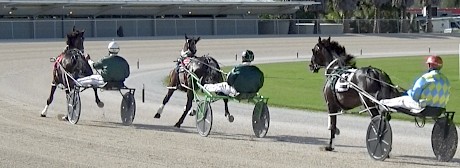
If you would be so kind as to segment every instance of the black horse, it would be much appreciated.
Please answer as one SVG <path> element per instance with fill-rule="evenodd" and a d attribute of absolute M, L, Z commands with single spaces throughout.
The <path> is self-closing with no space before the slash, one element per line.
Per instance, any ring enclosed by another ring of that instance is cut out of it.
<path fill-rule="evenodd" d="M 65 89 L 66 95 L 68 95 L 75 85 L 75 80 L 81 77 L 93 75 L 93 71 L 88 63 L 85 59 L 83 54 L 84 50 L 83 41 L 84 43 L 84 30 L 78 30 L 73 27 L 72 32 L 67 34 L 67 46 L 65 50 L 55 60 L 53 69 L 52 74 L 52 78 L 51 91 L 46 105 L 41 113 L 41 117 L 46 117 L 47 111 L 49 106 L 52 102 L 53 98 L 57 85 L 62 84 Z M 102 108 L 105 105 L 100 100 L 97 93 L 97 89 L 93 87 L 97 105 Z"/>
<path fill-rule="evenodd" d="M 200 84 L 210 84 L 223 82 L 224 80 L 223 76 L 220 69 L 219 63 L 213 58 L 209 56 L 203 56 L 199 57 L 195 56 L 196 52 L 197 52 L 196 45 L 200 38 L 201 37 L 195 38 L 194 37 L 190 38 L 185 34 L 185 43 L 181 52 L 182 55 L 187 55 L 188 57 L 178 60 L 179 64 L 193 73 L 200 79 Z M 188 78 L 189 74 L 178 67 L 170 71 L 169 77 L 168 92 L 165 97 L 162 104 L 159 108 L 154 118 L 160 118 L 164 107 L 167 103 L 171 97 L 174 91 L 178 89 L 187 93 L 187 103 L 185 107 L 182 115 L 179 120 L 174 126 L 179 128 L 183 122 L 187 114 L 190 110 L 192 105 L 192 101 L 194 98 L 194 94 L 192 88 L 199 89 L 194 82 Z M 233 122 L 233 118 L 230 114 L 228 108 L 228 99 L 224 99 L 225 107 L 225 115 L 231 123 Z M 192 115 L 194 113 L 189 113 Z"/>
<path fill-rule="evenodd" d="M 309 66 L 311 71 L 315 73 L 322 67 L 326 67 L 325 72 L 327 78 L 323 90 L 325 100 L 328 108 L 329 118 L 328 128 L 331 136 L 329 144 L 325 148 L 326 151 L 334 151 L 334 139 L 340 132 L 336 125 L 338 112 L 345 110 L 349 110 L 362 105 L 361 98 L 357 91 L 351 88 L 344 91 L 338 92 L 335 86 L 337 82 L 342 74 L 352 74 L 353 71 L 355 75 L 348 75 L 351 79 L 347 80 L 355 84 L 360 88 L 374 97 L 378 100 L 392 98 L 399 96 L 399 91 L 393 85 L 391 80 L 387 74 L 383 71 L 374 67 L 368 67 L 356 68 L 353 55 L 347 54 L 345 48 L 334 41 L 331 41 L 330 38 L 321 40 L 321 36 L 312 50 L 313 54 L 311 58 L 311 62 Z M 366 105 L 370 108 L 371 118 L 379 114 L 376 103 L 363 96 Z"/>

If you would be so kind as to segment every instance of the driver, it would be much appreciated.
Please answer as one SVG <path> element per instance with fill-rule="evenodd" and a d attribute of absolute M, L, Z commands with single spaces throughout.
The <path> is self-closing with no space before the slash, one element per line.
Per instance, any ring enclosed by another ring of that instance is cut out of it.
<path fill-rule="evenodd" d="M 116 41 L 111 41 L 108 46 L 109 55 L 103 58 L 97 62 L 93 62 L 88 55 L 86 58 L 90 66 L 94 67 L 94 69 L 98 70 L 102 70 L 100 75 L 93 75 L 86 77 L 78 79 L 77 81 L 84 86 L 88 86 L 97 87 L 102 85 L 106 82 L 123 82 L 130 74 L 129 64 L 125 59 L 118 55 L 120 48 Z"/>
<path fill-rule="evenodd" d="M 230 96 L 235 97 L 239 95 L 239 93 L 257 93 L 262 86 L 264 82 L 264 78 L 263 74 L 260 69 L 250 63 L 254 60 L 254 55 L 251 50 L 247 50 L 242 53 L 242 64 L 237 66 L 232 69 L 227 78 L 227 82 L 225 82 L 214 84 L 205 84 L 204 87 L 207 90 L 211 92 L 219 92 Z"/>
<path fill-rule="evenodd" d="M 404 108 L 410 110 L 414 113 L 418 113 L 422 111 L 426 106 L 434 107 L 445 108 L 450 96 L 450 90 L 451 86 L 449 81 L 447 77 L 443 74 L 440 71 L 443 65 L 442 59 L 438 56 L 432 55 L 427 58 L 426 63 L 429 70 L 419 78 L 418 78 L 411 89 L 404 92 L 402 96 L 390 99 L 386 99 L 380 100 L 380 103 L 390 107 L 395 107 Z"/>

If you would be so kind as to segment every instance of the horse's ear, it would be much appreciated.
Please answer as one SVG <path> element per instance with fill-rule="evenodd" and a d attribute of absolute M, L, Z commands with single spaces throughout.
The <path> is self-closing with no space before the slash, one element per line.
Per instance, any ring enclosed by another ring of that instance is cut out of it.
<path fill-rule="evenodd" d="M 200 37 L 197 38 L 195 43 L 197 43 L 200 39 Z"/>
<path fill-rule="evenodd" d="M 77 31 L 75 29 L 75 24 L 72 29 L 73 32 Z"/>
<path fill-rule="evenodd" d="M 321 37 L 318 38 L 318 43 L 321 43 Z"/>
<path fill-rule="evenodd" d="M 80 31 L 81 36 L 83 36 L 85 32 L 85 29 L 84 29 Z"/>
<path fill-rule="evenodd" d="M 185 33 L 185 40 L 189 39 L 187 35 Z"/>
<path fill-rule="evenodd" d="M 327 40 L 329 43 L 331 41 L 331 37 L 329 36 Z"/>

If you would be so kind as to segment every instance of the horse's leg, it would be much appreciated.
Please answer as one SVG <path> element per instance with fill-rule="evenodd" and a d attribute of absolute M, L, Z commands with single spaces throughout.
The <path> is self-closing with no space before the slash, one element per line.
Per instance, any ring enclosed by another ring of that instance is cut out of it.
<path fill-rule="evenodd" d="M 232 116 L 230 113 L 228 107 L 228 99 L 223 99 L 224 103 L 225 111 L 225 118 L 226 116 L 229 122 L 233 122 L 234 120 L 233 114 Z"/>
<path fill-rule="evenodd" d="M 334 140 L 335 140 L 335 136 L 338 135 L 338 129 L 336 125 L 337 123 L 337 117 L 336 113 L 330 113 L 328 114 L 333 114 L 329 116 L 328 130 L 329 128 L 330 132 L 330 140 L 328 146 L 325 147 L 325 150 L 328 151 L 333 151 L 335 147 Z"/>
<path fill-rule="evenodd" d="M 168 92 L 164 98 L 164 99 L 161 106 L 158 108 L 157 112 L 154 117 L 155 118 L 160 118 L 163 111 L 164 106 L 165 106 L 170 99 L 174 92 L 177 88 L 177 83 L 179 83 L 178 76 L 176 68 L 170 72 L 169 77 Z"/>
<path fill-rule="evenodd" d="M 157 112 L 154 117 L 155 118 L 160 118 L 161 116 L 161 114 L 163 111 L 164 106 L 167 104 L 173 94 L 175 90 L 176 89 L 169 89 L 167 95 L 165 96 L 163 101 L 162 104 L 157 111 Z"/>
<path fill-rule="evenodd" d="M 187 114 L 191 108 L 192 104 L 192 100 L 194 99 L 194 95 L 193 91 L 189 90 L 187 92 L 187 103 L 185 107 L 185 109 L 181 117 L 178 122 L 174 125 L 175 127 L 180 128 L 180 127 L 184 120 Z"/>
<path fill-rule="evenodd" d="M 41 117 L 46 117 L 48 108 L 51 103 L 52 103 L 54 95 L 56 88 L 56 84 L 52 83 L 51 88 L 50 94 L 48 100 L 47 98 L 47 103 L 45 107 L 44 108 L 41 113 Z"/>
<path fill-rule="evenodd" d="M 97 88 L 93 88 L 95 96 L 95 100 L 99 108 L 103 108 L 104 107 L 104 103 L 99 99 L 97 91 Z"/>

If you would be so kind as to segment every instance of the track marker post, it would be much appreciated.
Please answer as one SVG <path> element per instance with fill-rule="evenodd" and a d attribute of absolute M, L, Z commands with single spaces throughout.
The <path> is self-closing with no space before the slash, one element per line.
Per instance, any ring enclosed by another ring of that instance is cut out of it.
<path fill-rule="evenodd" d="M 145 84 L 143 84 L 142 87 L 142 101 L 144 104 L 145 100 Z"/>

